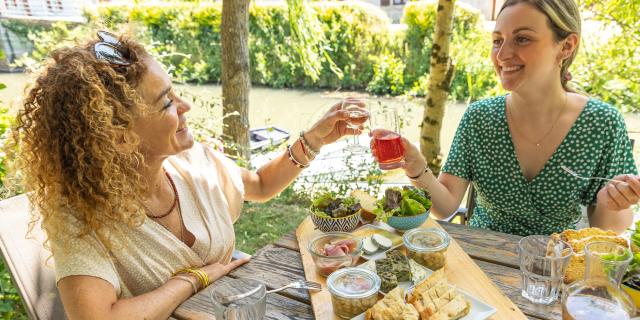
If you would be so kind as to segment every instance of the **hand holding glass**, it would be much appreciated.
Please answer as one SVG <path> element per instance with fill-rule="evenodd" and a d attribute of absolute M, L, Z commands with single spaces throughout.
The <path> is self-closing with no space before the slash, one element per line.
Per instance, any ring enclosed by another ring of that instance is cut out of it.
<path fill-rule="evenodd" d="M 346 121 L 347 125 L 347 128 L 352 129 L 355 131 L 359 129 L 361 125 L 363 125 L 369 117 L 369 112 L 365 108 L 366 103 L 364 99 L 354 98 L 348 98 L 342 101 L 342 109 L 349 112 L 349 117 Z M 357 135 L 354 135 L 353 143 L 349 143 L 345 149 L 354 153 L 362 153 L 366 152 L 366 147 L 359 144 L 359 139 Z"/>

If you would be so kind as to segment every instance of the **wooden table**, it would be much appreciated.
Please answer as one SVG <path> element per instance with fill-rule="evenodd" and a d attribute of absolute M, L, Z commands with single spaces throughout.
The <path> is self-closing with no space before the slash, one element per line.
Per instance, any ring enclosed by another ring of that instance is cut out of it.
<path fill-rule="evenodd" d="M 561 319 L 560 307 L 559 303 L 549 306 L 535 305 L 522 297 L 517 252 L 517 242 L 522 237 L 443 222 L 438 222 L 446 230 L 499 288 L 531 319 Z M 215 285 L 233 278 L 249 278 L 258 280 L 266 284 L 269 289 L 280 287 L 294 280 L 304 278 L 304 273 L 298 246 L 294 232 L 286 235 L 276 242 L 260 249 L 249 263 L 235 270 L 228 276 L 221 279 L 208 288 L 187 300 L 176 309 L 173 316 L 178 319 L 215 319 L 212 315 L 212 304 L 209 294 Z M 304 290 L 291 289 L 267 296 L 267 319 L 314 319 L 308 292 Z"/>

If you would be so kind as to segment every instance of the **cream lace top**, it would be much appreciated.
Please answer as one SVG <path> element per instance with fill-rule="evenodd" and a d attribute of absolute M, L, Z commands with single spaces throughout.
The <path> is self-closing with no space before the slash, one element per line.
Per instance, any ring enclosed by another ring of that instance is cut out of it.
<path fill-rule="evenodd" d="M 108 253 L 95 236 L 88 236 L 65 243 L 63 252 L 55 236 L 50 236 L 53 249 L 56 273 L 56 281 L 71 275 L 88 275 L 103 279 L 112 284 L 120 298 L 135 296 L 154 290 L 162 285 L 178 270 L 189 267 L 197 267 L 216 262 L 229 263 L 233 251 L 235 240 L 233 224 L 239 217 L 242 207 L 244 195 L 244 189 L 239 167 L 232 161 L 219 152 L 210 149 L 197 143 L 193 148 L 167 159 L 164 166 L 171 175 L 176 185 L 185 226 L 197 239 L 190 248 L 162 226 L 151 219 L 146 219 L 141 226 L 125 229 L 126 238 L 112 239 L 112 252 Z M 70 222 L 70 228 L 77 228 L 77 223 Z"/>

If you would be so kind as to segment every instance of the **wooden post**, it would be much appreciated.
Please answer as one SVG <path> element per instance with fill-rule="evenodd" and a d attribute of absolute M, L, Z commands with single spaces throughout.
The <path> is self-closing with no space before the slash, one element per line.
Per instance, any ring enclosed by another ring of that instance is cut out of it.
<path fill-rule="evenodd" d="M 221 28 L 222 60 L 222 89 L 224 121 L 223 135 L 225 139 L 230 139 L 237 148 L 229 153 L 248 160 L 250 156 L 249 143 L 249 123 L 248 114 L 250 85 L 249 64 L 248 31 L 249 9 L 250 0 L 223 0 Z M 235 113 L 238 115 L 229 115 Z"/>

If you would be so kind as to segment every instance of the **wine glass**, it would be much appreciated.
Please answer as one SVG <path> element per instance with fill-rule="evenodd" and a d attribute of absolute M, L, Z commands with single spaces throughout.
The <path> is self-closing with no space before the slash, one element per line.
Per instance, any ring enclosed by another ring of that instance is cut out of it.
<path fill-rule="evenodd" d="M 357 98 L 347 98 L 342 101 L 341 109 L 349 112 L 349 117 L 346 121 L 348 128 L 356 130 L 368 120 L 370 115 L 366 108 L 366 103 L 365 99 Z M 349 151 L 354 154 L 360 154 L 368 151 L 368 147 L 360 144 L 358 135 L 353 135 L 353 143 L 349 137 L 345 150 Z"/>

